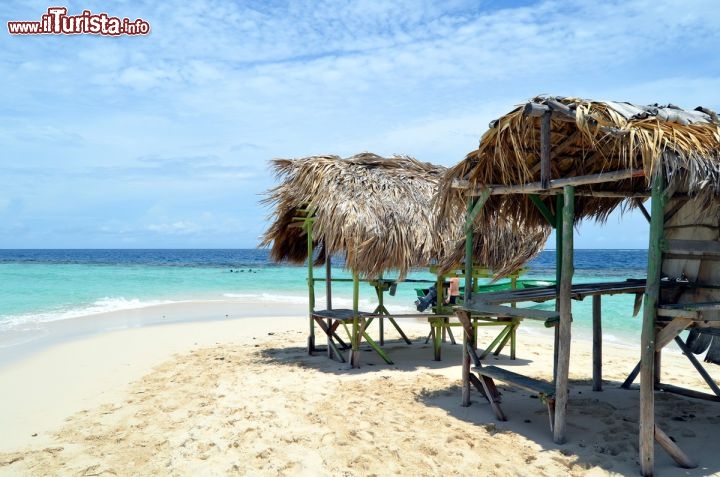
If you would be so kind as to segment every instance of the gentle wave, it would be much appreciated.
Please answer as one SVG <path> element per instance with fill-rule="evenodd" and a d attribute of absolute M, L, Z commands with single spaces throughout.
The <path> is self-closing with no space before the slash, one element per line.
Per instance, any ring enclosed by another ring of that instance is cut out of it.
<path fill-rule="evenodd" d="M 64 320 L 105 313 L 144 308 L 153 306 L 180 303 L 180 301 L 166 300 L 149 300 L 145 301 L 137 299 L 127 299 L 123 297 L 111 298 L 113 297 L 105 297 L 94 302 L 88 306 L 73 308 L 62 310 L 53 310 L 40 312 L 15 315 L 0 315 L 0 330 L 16 329 L 20 326 L 27 324 L 31 325 L 39 323 Z"/>

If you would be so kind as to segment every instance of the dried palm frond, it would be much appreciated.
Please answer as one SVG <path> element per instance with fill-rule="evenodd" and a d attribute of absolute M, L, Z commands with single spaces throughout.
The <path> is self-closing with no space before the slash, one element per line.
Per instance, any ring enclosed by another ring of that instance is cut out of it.
<path fill-rule="evenodd" d="M 442 227 L 436 227 L 437 217 L 433 212 L 432 205 L 439 181 L 446 171 L 444 167 L 421 162 L 407 156 L 381 157 L 368 152 L 344 159 L 336 156 L 316 156 L 293 160 L 277 159 L 271 162 L 280 184 L 268 191 L 263 203 L 274 208 L 272 222 L 262 238 L 260 246 L 272 246 L 271 259 L 303 263 L 307 257 L 307 236 L 301 220 L 308 212 L 313 216 L 312 233 L 314 247 L 322 250 L 316 257 L 316 264 L 323 263 L 326 256 L 344 255 L 346 267 L 365 277 L 376 277 L 387 271 L 398 271 L 401 278 L 411 269 L 436 263 L 447 264 L 455 260 L 449 257 L 464 253 L 464 208 L 444 218 Z M 537 235 L 525 234 L 518 225 L 502 221 L 497 231 L 476 236 L 476 245 L 480 257 L 489 261 L 484 266 L 496 268 L 505 273 L 511 265 L 519 262 L 518 268 L 541 249 L 544 242 Z M 518 246 L 525 236 L 529 243 Z"/>

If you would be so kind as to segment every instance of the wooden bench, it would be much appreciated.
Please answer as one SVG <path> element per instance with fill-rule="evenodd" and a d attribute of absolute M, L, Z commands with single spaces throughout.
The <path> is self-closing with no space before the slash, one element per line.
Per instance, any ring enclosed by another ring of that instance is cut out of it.
<path fill-rule="evenodd" d="M 472 371 L 478 374 L 481 378 L 481 382 L 485 383 L 489 380 L 495 379 L 536 394 L 541 401 L 546 404 L 549 415 L 550 430 L 553 430 L 555 411 L 555 387 L 552 383 L 540 380 L 498 367 L 494 366 L 477 366 L 472 368 Z M 498 419 L 502 421 L 507 420 L 499 405 L 500 403 L 499 394 L 492 399 L 490 397 L 492 393 L 493 386 L 489 386 L 485 389 L 486 395 Z"/>

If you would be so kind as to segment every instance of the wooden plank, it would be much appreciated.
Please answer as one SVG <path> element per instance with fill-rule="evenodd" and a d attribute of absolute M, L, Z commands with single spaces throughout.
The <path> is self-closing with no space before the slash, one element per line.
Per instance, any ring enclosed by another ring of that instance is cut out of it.
<path fill-rule="evenodd" d="M 641 336 L 640 397 L 639 442 L 639 457 L 642 476 L 652 476 L 654 467 L 654 437 L 655 427 L 654 404 L 654 365 L 655 343 L 655 325 L 660 288 L 662 257 L 661 242 L 663 238 L 664 208 L 664 177 L 662 171 L 655 176 L 652 187 L 651 218 L 648 254 L 648 268 L 643 320 Z"/>
<path fill-rule="evenodd" d="M 707 240 L 690 240 L 668 239 L 664 241 L 663 251 L 670 254 L 676 254 L 696 256 L 702 256 L 703 259 L 705 255 L 720 255 L 720 242 Z"/>
<path fill-rule="evenodd" d="M 532 392 L 545 396 L 550 397 L 555 395 L 555 388 L 552 383 L 544 381 L 517 373 L 512 371 L 494 366 L 484 366 L 480 367 L 473 367 L 472 371 L 476 373 L 496 379 L 526 390 Z"/>
<path fill-rule="evenodd" d="M 681 303 L 661 305 L 665 309 L 671 310 L 696 311 L 701 311 L 716 310 L 720 309 L 720 302 L 714 301 L 709 302 L 701 302 Z"/>
<path fill-rule="evenodd" d="M 511 317 L 524 318 L 542 321 L 553 320 L 558 318 L 558 312 L 545 310 L 541 310 L 526 308 L 515 308 L 508 306 L 486 304 L 484 303 L 471 303 L 464 308 L 474 315 L 478 315 L 498 317 Z"/>
<path fill-rule="evenodd" d="M 497 304 L 518 302 L 525 301 L 534 301 L 539 302 L 556 298 L 556 285 L 542 287 L 534 287 L 530 288 L 495 292 L 488 292 L 478 295 L 474 301 L 490 304 Z M 645 280 L 626 280 L 628 281 L 579 284 L 572 285 L 571 290 L 573 298 L 578 299 L 582 299 L 587 296 L 620 294 L 629 293 L 644 293 L 645 289 Z"/>
<path fill-rule="evenodd" d="M 668 309 L 663 307 L 659 307 L 657 311 L 657 315 L 663 317 L 675 318 L 678 317 L 684 317 L 689 319 L 694 320 L 699 318 L 699 314 L 695 311 L 686 310 L 678 309 Z"/>
<path fill-rule="evenodd" d="M 627 170 L 621 170 L 588 175 L 562 178 L 551 180 L 549 184 L 549 189 L 560 189 L 566 186 L 577 186 L 619 181 L 637 177 L 644 177 L 644 172 L 640 170 L 625 169 Z M 532 183 L 513 185 L 504 185 L 500 184 L 494 185 L 481 186 L 469 192 L 470 195 L 477 196 L 483 195 L 489 190 L 491 195 L 514 193 L 525 194 L 532 193 L 536 193 L 547 189 L 543 187 L 541 182 L 532 182 Z M 463 188 L 462 183 L 453 181 L 453 187 L 469 189 L 468 183 Z"/>
<path fill-rule="evenodd" d="M 655 439 L 658 443 L 675 461 L 681 468 L 696 468 L 697 466 L 677 445 L 674 441 L 661 430 L 659 426 L 656 425 L 654 435 Z"/>
<path fill-rule="evenodd" d="M 572 319 L 571 310 L 571 299 L 572 279 L 574 271 L 573 259 L 574 203 L 574 187 L 568 184 L 564 189 L 564 200 L 562 232 L 562 266 L 558 292 L 558 308 L 560 319 L 558 330 L 558 345 L 557 374 L 555 382 L 557 401 L 555 411 L 555 420 L 553 428 L 553 439 L 555 443 L 560 444 L 564 443 L 566 439 L 565 435 L 568 397 L 568 390 Z"/>

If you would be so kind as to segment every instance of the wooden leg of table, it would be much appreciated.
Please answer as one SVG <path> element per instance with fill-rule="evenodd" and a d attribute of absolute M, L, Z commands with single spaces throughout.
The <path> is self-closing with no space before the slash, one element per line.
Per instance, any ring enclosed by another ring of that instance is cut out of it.
<path fill-rule="evenodd" d="M 452 331 L 451 327 L 449 325 L 450 322 L 448 317 L 445 317 L 444 320 L 445 325 L 447 330 L 447 332 L 450 338 L 451 344 L 457 344 L 453 334 Z"/>
<path fill-rule="evenodd" d="M 473 327 L 470 321 L 469 313 L 459 310 L 456 312 L 463 328 L 463 341 L 462 364 L 462 396 L 461 405 L 465 407 L 470 406 L 470 356 L 468 352 L 468 348 L 474 341 L 473 334 Z"/>
<path fill-rule="evenodd" d="M 393 364 L 393 362 L 390 358 L 385 352 L 369 335 L 366 330 L 366 322 L 364 318 L 361 319 L 360 335 L 365 338 L 368 343 L 373 350 L 388 364 Z"/>
<path fill-rule="evenodd" d="M 407 344 L 412 344 L 411 340 L 407 337 L 396 321 L 393 317 L 388 317 L 388 319 L 398 332 Z"/>
<path fill-rule="evenodd" d="M 480 356 L 481 361 L 491 353 L 492 353 L 495 348 L 499 343 L 503 341 L 506 336 L 508 332 L 508 326 L 505 326 L 502 330 Z"/>
<path fill-rule="evenodd" d="M 441 361 L 442 338 L 442 334 L 441 330 L 443 329 L 442 322 L 440 319 L 435 319 L 433 322 L 433 329 L 434 337 L 433 335 L 434 361 Z"/>

